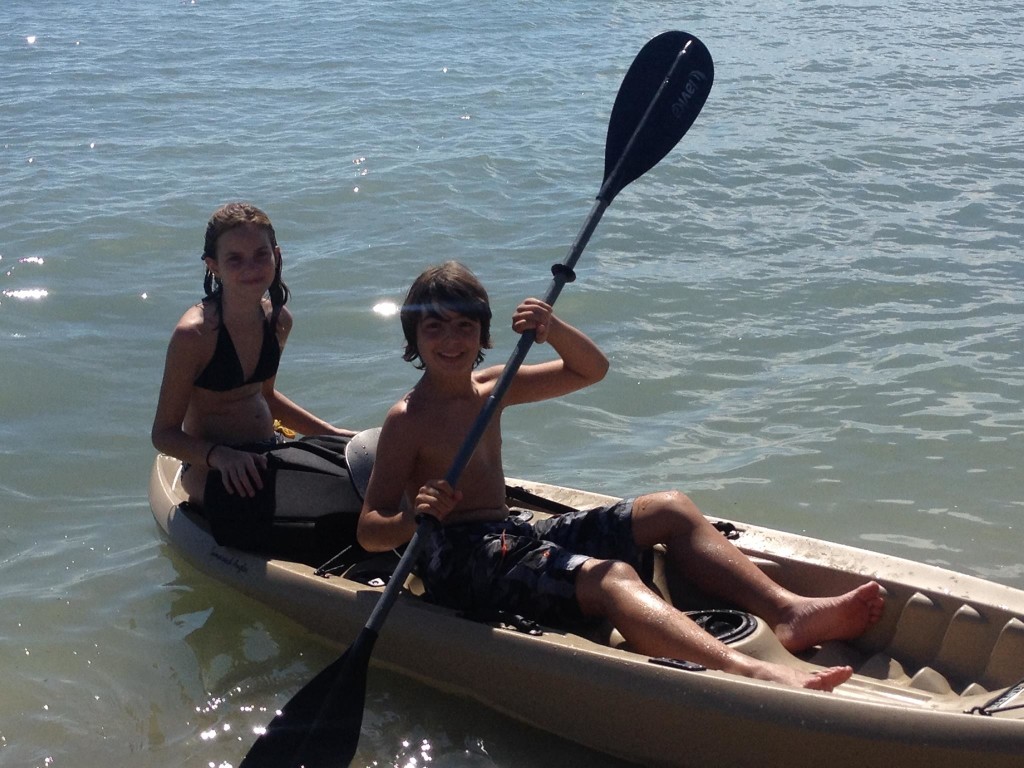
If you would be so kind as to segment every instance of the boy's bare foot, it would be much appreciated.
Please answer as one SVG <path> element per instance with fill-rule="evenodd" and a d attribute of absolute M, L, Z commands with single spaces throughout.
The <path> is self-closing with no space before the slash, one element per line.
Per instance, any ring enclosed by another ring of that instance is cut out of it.
<path fill-rule="evenodd" d="M 884 607 L 881 586 L 875 582 L 869 582 L 845 594 L 828 598 L 801 598 L 790 607 L 787 616 L 774 627 L 775 634 L 786 649 L 793 652 L 800 651 L 829 640 L 844 640 L 858 637 L 880 620 Z"/>
<path fill-rule="evenodd" d="M 810 689 L 826 691 L 831 691 L 837 686 L 849 680 L 853 673 L 853 669 L 848 666 L 835 666 L 812 672 L 803 683 L 802 687 Z"/>
<path fill-rule="evenodd" d="M 809 671 L 770 662 L 762 662 L 748 658 L 739 666 L 744 668 L 739 673 L 754 679 L 780 683 L 794 687 L 825 691 L 831 691 L 836 687 L 850 679 L 854 670 L 848 666 L 838 666 Z"/>

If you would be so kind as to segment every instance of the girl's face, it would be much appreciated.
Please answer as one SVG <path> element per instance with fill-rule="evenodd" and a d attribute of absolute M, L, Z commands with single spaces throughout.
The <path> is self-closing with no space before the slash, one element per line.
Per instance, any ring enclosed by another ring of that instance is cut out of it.
<path fill-rule="evenodd" d="M 274 280 L 280 249 L 272 246 L 267 231 L 255 224 L 246 224 L 229 229 L 218 237 L 216 245 L 217 259 L 206 259 L 208 269 L 223 283 L 226 289 L 232 292 L 252 292 L 262 296 Z"/>
<path fill-rule="evenodd" d="M 480 350 L 481 325 L 479 321 L 449 310 L 441 310 L 440 314 L 429 314 L 420 319 L 417 328 L 417 346 L 420 357 L 426 367 L 452 371 L 464 369 L 471 372 L 474 367 Z"/>

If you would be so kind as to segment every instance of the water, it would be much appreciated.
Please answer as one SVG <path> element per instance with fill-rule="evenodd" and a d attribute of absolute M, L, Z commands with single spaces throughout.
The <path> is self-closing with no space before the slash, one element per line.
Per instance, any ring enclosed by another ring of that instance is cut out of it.
<path fill-rule="evenodd" d="M 326 418 L 353 427 L 374 426 L 415 375 L 400 359 L 400 329 L 370 309 L 380 300 L 398 300 L 421 267 L 450 257 L 467 261 L 487 283 L 499 319 L 524 295 L 544 293 L 549 265 L 562 259 L 600 184 L 608 112 L 624 71 L 645 40 L 668 28 L 699 34 L 716 60 L 716 83 L 705 110 L 675 152 L 619 196 L 605 216 L 557 310 L 600 342 L 614 365 L 603 384 L 567 399 L 513 410 L 504 419 L 510 473 L 617 494 L 667 487 L 685 488 L 706 511 L 928 562 L 1022 587 L 1020 470 L 1024 444 L 1024 269 L 1022 265 L 1024 10 L 1008 0 L 963 6 L 916 3 L 728 2 L 706 11 L 673 3 L 407 2 L 72 2 L 8 0 L 0 11 L 0 665 L 0 766 L 237 766 L 258 726 L 346 643 L 331 645 L 196 573 L 159 539 L 144 496 L 152 451 L 148 437 L 165 348 L 173 322 L 201 292 L 201 232 L 211 210 L 228 199 L 252 199 L 270 212 L 282 241 L 296 319 L 279 388 Z M 372 673 L 360 764 L 407 766 L 425 753 L 442 766 L 610 766 L 616 763 L 384 672 Z M 504 360 L 516 339 L 498 322 L 491 361 Z"/>

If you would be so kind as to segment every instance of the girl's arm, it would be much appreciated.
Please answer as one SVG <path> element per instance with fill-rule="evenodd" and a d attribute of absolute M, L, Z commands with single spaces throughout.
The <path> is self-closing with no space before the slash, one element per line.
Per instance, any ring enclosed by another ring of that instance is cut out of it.
<path fill-rule="evenodd" d="M 168 346 L 157 407 L 151 431 L 151 440 L 157 450 L 191 464 L 202 466 L 206 465 L 208 454 L 215 444 L 203 438 L 189 435 L 183 431 L 182 426 L 192 393 L 193 383 L 197 370 L 194 360 L 198 332 L 187 324 L 184 319 L 176 326 Z"/>
<path fill-rule="evenodd" d="M 348 436 L 355 436 L 355 431 L 339 428 L 327 422 L 295 403 L 283 394 L 276 390 L 276 375 L 263 383 L 261 391 L 275 420 L 279 420 L 283 426 L 303 435 L 317 435 L 328 434 Z M 293 316 L 286 308 L 282 307 L 277 322 L 278 341 L 282 356 L 287 339 L 293 327 Z"/>
<path fill-rule="evenodd" d="M 304 435 L 314 435 L 329 434 L 353 437 L 357 432 L 337 427 L 321 419 L 292 401 L 283 394 L 276 390 L 275 384 L 276 376 L 263 382 L 263 395 L 267 402 L 273 417 L 278 420 L 287 428 Z"/>

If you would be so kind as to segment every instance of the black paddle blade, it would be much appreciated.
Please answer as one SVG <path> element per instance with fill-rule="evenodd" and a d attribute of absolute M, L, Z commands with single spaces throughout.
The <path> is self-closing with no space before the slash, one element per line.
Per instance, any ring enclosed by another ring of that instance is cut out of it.
<path fill-rule="evenodd" d="M 293 697 L 269 724 L 264 732 L 254 743 L 241 763 L 239 768 L 346 768 L 353 758 L 358 744 L 363 714 L 368 664 L 377 634 L 364 628 L 356 640 L 344 654 L 325 668 Z"/>
<path fill-rule="evenodd" d="M 619 191 L 657 164 L 678 142 L 691 126 L 707 99 L 713 82 L 713 63 L 709 52 L 699 39 L 686 32 L 670 31 L 653 38 L 641 49 L 622 82 L 611 113 L 606 143 L 604 183 L 597 197 L 610 204 Z"/>

